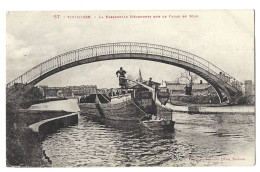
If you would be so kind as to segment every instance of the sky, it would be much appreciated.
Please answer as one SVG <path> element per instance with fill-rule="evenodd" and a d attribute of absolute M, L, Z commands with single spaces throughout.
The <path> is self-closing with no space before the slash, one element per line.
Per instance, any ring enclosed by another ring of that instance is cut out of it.
<path fill-rule="evenodd" d="M 149 43 L 167 46 L 183 50 L 199 56 L 209 61 L 240 81 L 249 80 L 254 80 L 254 14 L 252 10 L 224 10 L 207 11 L 103 11 L 53 12 L 8 12 L 6 16 L 7 21 L 6 36 L 6 81 L 8 82 L 40 63 L 52 57 L 72 50 L 99 44 L 118 42 L 134 42 Z M 174 66 L 160 63 L 140 60 L 111 60 L 86 64 L 74 67 L 58 73 L 43 80 L 38 85 L 60 86 L 79 85 L 96 85 L 100 88 L 118 87 L 118 80 L 115 74 L 119 67 L 123 67 L 127 71 L 127 75 L 137 77 L 140 69 L 145 80 L 152 76 L 154 81 L 171 81 L 175 79 L 178 74 L 184 70 Z M 159 18 L 143 19 L 139 18 L 106 18 L 106 16 L 162 16 Z M 90 19 L 78 19 L 67 16 L 90 16 Z M 180 18 L 174 18 L 171 16 L 180 16 Z M 161 17 L 166 15 L 166 19 Z M 59 19 L 56 15 L 60 15 Z M 192 15 L 197 17 L 190 17 Z M 184 18 L 181 16 L 188 16 Z"/>

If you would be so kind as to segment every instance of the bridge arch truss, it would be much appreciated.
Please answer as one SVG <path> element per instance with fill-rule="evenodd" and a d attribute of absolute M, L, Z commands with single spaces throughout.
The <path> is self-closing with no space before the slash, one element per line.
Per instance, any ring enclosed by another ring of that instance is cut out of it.
<path fill-rule="evenodd" d="M 119 43 L 110 43 L 92 46 L 87 47 L 78 49 L 61 54 L 51 58 L 41 63 L 18 77 L 7 84 L 7 89 L 18 83 L 34 85 L 46 78 L 56 73 L 69 68 L 83 64 L 100 61 L 118 59 L 137 59 L 155 61 L 163 63 L 169 64 L 183 68 L 197 74 L 203 78 L 213 86 L 218 94 L 222 103 L 224 95 L 231 101 L 232 97 L 233 97 L 242 92 L 241 89 L 241 83 L 231 76 L 215 65 L 204 59 L 198 56 L 188 52 L 174 48 L 169 47 L 160 45 L 146 43 L 124 42 Z"/>

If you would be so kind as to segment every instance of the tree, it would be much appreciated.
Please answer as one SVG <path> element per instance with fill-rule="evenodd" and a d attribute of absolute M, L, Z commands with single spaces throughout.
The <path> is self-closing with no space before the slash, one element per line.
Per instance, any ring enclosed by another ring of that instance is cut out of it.
<path fill-rule="evenodd" d="M 175 83 L 179 83 L 179 79 L 181 78 L 181 74 L 177 74 L 175 77 L 174 81 Z"/>
<path fill-rule="evenodd" d="M 177 79 L 184 78 L 188 80 L 190 84 L 193 84 L 195 80 L 196 81 L 199 77 L 199 76 L 187 70 L 185 70 L 185 71 L 181 73 L 179 78 Z"/>

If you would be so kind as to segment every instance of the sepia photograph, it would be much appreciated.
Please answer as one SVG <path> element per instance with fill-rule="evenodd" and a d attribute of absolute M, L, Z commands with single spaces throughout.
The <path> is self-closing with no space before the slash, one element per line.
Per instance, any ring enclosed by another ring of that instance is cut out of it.
<path fill-rule="evenodd" d="M 129 10 L 109 11 L 95 10 L 83 11 L 6 11 L 6 162 L 6 166 L 15 168 L 30 167 L 177 167 L 254 166 L 256 157 L 255 142 L 256 135 L 255 102 L 255 10 L 249 10 Z"/>

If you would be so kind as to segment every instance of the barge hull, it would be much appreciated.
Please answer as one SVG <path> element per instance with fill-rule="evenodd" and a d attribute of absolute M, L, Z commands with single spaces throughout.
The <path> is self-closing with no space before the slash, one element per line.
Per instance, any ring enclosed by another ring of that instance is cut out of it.
<path fill-rule="evenodd" d="M 86 114 L 90 116 L 96 116 L 103 117 L 108 119 L 117 120 L 129 120 L 133 121 L 142 119 L 145 115 L 145 113 L 143 112 L 138 108 L 136 106 L 131 100 L 126 100 L 126 101 L 114 104 L 108 103 L 99 103 L 100 109 L 97 108 L 95 103 L 79 103 L 79 107 L 81 112 L 81 114 Z"/>
<path fill-rule="evenodd" d="M 145 115 L 145 113 L 138 108 L 132 101 L 133 100 L 126 100 L 126 101 L 118 103 L 113 104 L 111 103 L 99 103 L 100 109 L 98 109 L 95 103 L 80 103 L 78 104 L 81 112 L 81 114 L 85 114 L 91 116 L 96 116 L 114 120 L 125 120 L 138 121 L 142 119 Z M 156 106 L 157 116 L 166 120 L 172 120 L 172 110 L 161 105 L 156 103 Z"/>

